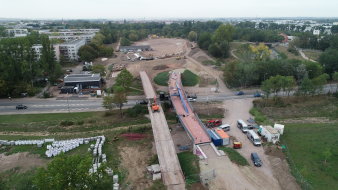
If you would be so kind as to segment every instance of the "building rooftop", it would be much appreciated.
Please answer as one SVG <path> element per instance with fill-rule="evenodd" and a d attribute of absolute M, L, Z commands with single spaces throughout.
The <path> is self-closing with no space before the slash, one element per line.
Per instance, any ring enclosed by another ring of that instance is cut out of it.
<path fill-rule="evenodd" d="M 82 42 L 86 40 L 84 39 L 77 39 L 75 40 L 70 41 L 66 42 L 65 42 L 59 45 L 76 45 L 82 43 L 84 43 Z"/>
<path fill-rule="evenodd" d="M 100 74 L 69 74 L 64 77 L 64 81 L 65 83 L 76 82 L 85 82 L 100 81 L 101 79 L 101 78 Z"/>

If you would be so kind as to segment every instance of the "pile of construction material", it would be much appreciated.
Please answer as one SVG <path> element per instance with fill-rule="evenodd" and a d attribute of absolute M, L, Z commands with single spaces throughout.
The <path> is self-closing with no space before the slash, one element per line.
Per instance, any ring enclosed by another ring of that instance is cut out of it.
<path fill-rule="evenodd" d="M 80 138 L 64 140 L 57 141 L 53 139 L 33 140 L 15 140 L 10 141 L 6 140 L 0 140 L 0 145 L 14 146 L 25 145 L 36 145 L 41 148 L 46 142 L 46 147 L 47 149 L 45 153 L 48 158 L 53 157 L 63 153 L 67 152 L 76 148 L 83 144 L 88 144 L 92 141 L 95 141 L 95 144 L 91 144 L 89 149 L 88 147 L 88 152 L 92 152 L 93 158 L 93 164 L 89 171 L 91 174 L 96 172 L 101 167 L 101 163 L 107 163 L 107 156 L 103 152 L 102 148 L 106 140 L 105 136 L 95 136 L 97 137 Z M 113 175 L 113 171 L 111 168 L 107 167 L 105 170 L 108 175 L 113 177 L 114 185 L 112 189 L 119 190 L 118 175 Z"/>
<path fill-rule="evenodd" d="M 150 166 L 149 167 L 148 165 L 147 170 L 152 176 L 153 181 L 161 179 L 161 172 L 160 168 L 161 169 L 159 164 L 155 164 Z"/>
<path fill-rule="evenodd" d="M 42 147 L 44 143 L 49 143 L 54 141 L 54 139 L 46 139 L 42 140 L 17 140 L 13 141 L 15 140 L 10 141 L 6 140 L 0 140 L 0 145 L 9 145 L 13 146 L 20 145 L 37 145 L 38 147 Z"/>

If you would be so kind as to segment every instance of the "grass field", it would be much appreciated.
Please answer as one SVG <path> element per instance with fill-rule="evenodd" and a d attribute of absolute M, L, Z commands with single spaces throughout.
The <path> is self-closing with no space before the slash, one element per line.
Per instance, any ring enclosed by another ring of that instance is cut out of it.
<path fill-rule="evenodd" d="M 318 51 L 307 50 L 303 50 L 304 54 L 309 58 L 316 61 L 319 61 L 319 58 L 322 52 Z"/>
<path fill-rule="evenodd" d="M 189 184 L 191 184 L 199 181 L 199 173 L 200 173 L 198 157 L 191 152 L 180 152 L 182 153 L 178 153 L 178 158 L 184 175 L 186 179 L 186 183 Z"/>
<path fill-rule="evenodd" d="M 277 46 L 274 48 L 278 53 L 282 53 L 286 55 L 287 57 L 287 58 L 291 59 L 304 60 L 300 55 L 295 55 L 287 50 L 289 48 L 282 46 Z"/>
<path fill-rule="evenodd" d="M 193 86 L 197 85 L 199 81 L 199 77 L 195 74 L 189 70 L 185 70 L 182 74 L 181 76 L 182 80 L 182 85 L 185 86 Z"/>
<path fill-rule="evenodd" d="M 182 85 L 185 86 L 193 86 L 197 85 L 199 81 L 199 77 L 195 74 L 193 73 L 189 70 L 185 70 L 182 74 L 181 76 L 182 80 Z M 154 79 L 154 82 L 158 85 L 164 86 L 168 86 L 169 74 L 169 73 L 167 70 L 166 72 L 162 72 L 156 75 Z"/>
<path fill-rule="evenodd" d="M 219 149 L 224 151 L 228 156 L 231 161 L 239 165 L 244 166 L 248 166 L 249 164 L 245 158 L 235 150 L 233 148 L 225 147 L 219 147 Z"/>
<path fill-rule="evenodd" d="M 285 152 L 289 162 L 292 173 L 303 189 L 314 189 L 319 190 L 334 189 L 338 189 L 338 148 L 338 116 L 336 115 L 338 111 L 338 99 L 333 97 L 323 96 L 315 97 L 297 97 L 281 100 L 284 102 L 282 107 L 274 105 L 272 102 L 265 102 L 262 100 L 254 103 L 257 109 L 264 114 L 270 119 L 285 124 L 285 129 L 284 133 L 281 137 L 281 143 L 288 147 Z"/>
<path fill-rule="evenodd" d="M 157 85 L 166 86 L 168 85 L 169 73 L 168 71 L 164 71 L 166 72 L 162 72 L 160 73 L 155 76 L 154 81 Z"/>
<path fill-rule="evenodd" d="M 149 119 L 145 118 L 143 115 L 139 115 L 130 117 L 126 113 L 122 119 L 119 114 L 119 113 L 116 109 L 111 115 L 106 115 L 105 112 L 90 112 L 68 113 L 38 114 L 40 115 L 33 114 L 9 115 L 0 115 L 0 131 L 23 132 L 55 133 L 58 132 L 81 132 L 97 130 L 103 130 L 127 126 L 146 124 L 150 123 Z"/>

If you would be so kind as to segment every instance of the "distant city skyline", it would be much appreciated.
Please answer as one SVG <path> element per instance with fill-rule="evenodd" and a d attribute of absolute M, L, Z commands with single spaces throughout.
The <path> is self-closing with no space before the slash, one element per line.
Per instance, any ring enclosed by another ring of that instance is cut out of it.
<path fill-rule="evenodd" d="M 282 1 L 260 0 L 211 0 L 207 1 L 195 0 L 176 0 L 166 1 L 144 0 L 69 0 L 47 1 L 49 0 L 14 0 L 8 1 L 4 0 L 0 0 L 1 4 L 0 9 L 0 18 L 42 19 L 146 19 L 195 18 L 217 18 L 240 17 L 250 17 L 254 18 L 271 17 L 338 17 L 338 0 L 325 0 L 321 1 L 315 0 L 286 0 Z"/>

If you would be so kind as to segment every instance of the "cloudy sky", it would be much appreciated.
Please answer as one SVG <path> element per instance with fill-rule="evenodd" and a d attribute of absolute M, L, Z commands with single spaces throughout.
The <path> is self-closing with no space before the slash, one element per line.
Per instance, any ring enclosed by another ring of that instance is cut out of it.
<path fill-rule="evenodd" d="M 52 18 L 59 19 L 80 19 L 78 18 L 89 19 L 104 18 L 111 19 L 134 18 L 143 19 L 166 18 L 200 18 L 231 17 L 338 17 L 338 0 L 246 0 L 0 0 L 0 18 L 29 18 L 48 19 Z"/>

